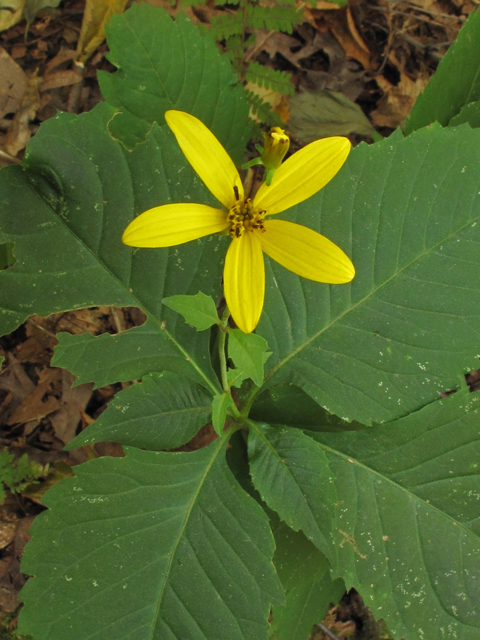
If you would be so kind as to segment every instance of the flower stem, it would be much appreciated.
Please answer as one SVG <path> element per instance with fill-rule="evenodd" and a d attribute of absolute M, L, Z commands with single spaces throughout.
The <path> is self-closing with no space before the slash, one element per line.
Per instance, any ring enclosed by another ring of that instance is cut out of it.
<path fill-rule="evenodd" d="M 221 320 L 219 340 L 219 354 L 221 374 L 221 379 L 223 391 L 226 393 L 230 393 L 230 390 L 227 377 L 227 368 L 225 347 L 226 343 L 227 329 L 228 321 L 230 316 L 230 312 L 227 306 L 222 315 Z"/>
<path fill-rule="evenodd" d="M 241 416 L 240 412 L 237 407 L 231 394 L 231 390 L 228 382 L 227 373 L 226 350 L 225 351 L 228 322 L 230 315 L 229 307 L 226 307 L 222 315 L 221 319 L 219 341 L 219 354 L 222 386 L 224 393 L 230 395 L 230 410 L 234 418 L 240 418 Z"/>

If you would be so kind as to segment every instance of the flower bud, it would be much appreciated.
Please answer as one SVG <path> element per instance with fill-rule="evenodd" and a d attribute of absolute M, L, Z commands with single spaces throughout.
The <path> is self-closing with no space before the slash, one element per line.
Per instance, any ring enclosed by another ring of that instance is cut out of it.
<path fill-rule="evenodd" d="M 280 166 L 289 148 L 290 140 L 283 129 L 279 127 L 272 127 L 269 133 L 263 133 L 264 141 L 264 149 L 262 155 L 263 164 L 267 171 L 267 177 L 266 182 L 269 187 L 270 186 L 274 171 Z"/>

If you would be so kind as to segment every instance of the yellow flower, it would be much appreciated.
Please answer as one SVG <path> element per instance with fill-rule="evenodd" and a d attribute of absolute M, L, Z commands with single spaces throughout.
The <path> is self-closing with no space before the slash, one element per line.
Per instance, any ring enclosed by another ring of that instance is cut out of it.
<path fill-rule="evenodd" d="M 136 247 L 168 247 L 188 242 L 213 233 L 229 233 L 232 239 L 226 256 L 224 270 L 224 292 L 228 307 L 238 327 L 246 333 L 253 332 L 260 318 L 264 302 L 265 286 L 265 274 L 263 252 L 286 268 L 303 277 L 319 282 L 338 284 L 350 282 L 355 274 L 353 264 L 343 251 L 328 239 L 308 228 L 282 220 L 266 219 L 266 217 L 279 213 L 309 198 L 328 183 L 340 169 L 347 157 L 351 146 L 347 138 L 333 137 L 313 142 L 297 152 L 276 169 L 271 186 L 263 183 L 253 199 L 245 197 L 243 185 L 235 165 L 218 140 L 200 120 L 185 112 L 170 110 L 164 116 L 188 161 L 212 193 L 225 208 L 221 209 L 201 204 L 168 204 L 153 208 L 139 215 L 125 230 L 122 239 L 125 244 Z"/>

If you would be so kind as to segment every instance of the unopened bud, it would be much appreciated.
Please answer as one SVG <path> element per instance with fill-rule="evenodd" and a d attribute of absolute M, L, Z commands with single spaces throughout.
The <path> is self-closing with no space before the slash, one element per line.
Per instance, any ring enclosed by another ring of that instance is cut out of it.
<path fill-rule="evenodd" d="M 264 149 L 262 155 L 262 162 L 267 171 L 266 182 L 267 186 L 269 186 L 273 177 L 274 171 L 279 168 L 289 148 L 290 140 L 283 129 L 279 127 L 272 127 L 269 133 L 263 133 L 264 141 Z"/>

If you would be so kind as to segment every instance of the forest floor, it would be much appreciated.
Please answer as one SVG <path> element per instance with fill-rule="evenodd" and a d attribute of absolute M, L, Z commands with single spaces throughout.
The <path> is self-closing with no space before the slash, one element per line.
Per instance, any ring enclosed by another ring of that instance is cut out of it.
<path fill-rule="evenodd" d="M 303 9 L 304 21 L 290 34 L 259 31 L 246 56 L 265 65 L 290 73 L 298 96 L 293 100 L 268 91 L 262 96 L 271 103 L 294 136 L 296 145 L 327 135 L 348 135 L 354 143 L 371 140 L 372 126 L 384 136 L 401 125 L 475 4 L 469 0 L 352 0 L 344 7 L 318 0 L 315 7 L 297 0 L 298 7 Z M 4 479 L 6 491 L 0 510 L 0 640 L 14 637 L 20 602 L 17 594 L 27 579 L 20 571 L 20 561 L 33 518 L 44 509 L 41 503 L 42 495 L 52 484 L 72 474 L 72 467 L 94 457 L 123 455 L 120 445 L 105 443 L 66 452 L 62 448 L 99 416 L 114 393 L 128 384 L 111 385 L 94 391 L 91 383 L 72 387 L 73 375 L 49 365 L 58 332 L 117 333 L 142 322 L 137 310 L 98 307 L 41 318 L 35 315 L 13 333 L 0 339 L 0 355 L 4 357 L 0 378 L 0 480 Z M 76 53 L 85 13 L 85 0 L 51 0 L 52 7 L 41 10 L 27 29 L 25 19 L 9 27 L 14 12 L 0 10 L 0 167 L 21 161 L 27 143 L 43 121 L 55 115 L 57 110 L 79 113 L 89 110 L 102 99 L 96 78 L 98 70 L 115 71 L 106 58 L 107 44 L 100 43 L 83 66 L 76 63 Z M 375 621 L 357 593 L 351 591 L 312 631 L 311 640 L 385 640 L 390 637 L 383 625 Z M 352 108 L 351 103 L 336 99 L 334 113 L 312 123 L 312 109 L 318 112 L 319 104 L 310 105 L 297 99 L 299 95 L 316 95 L 325 89 L 340 94 L 361 108 Z M 210 18 L 229 8 L 216 8 L 211 0 L 204 5 L 184 8 L 193 22 L 208 24 Z M 187 447 L 200 448 L 212 437 L 207 427 Z M 149 0 L 151 4 L 164 7 L 172 16 L 181 10 L 164 0 Z"/>

